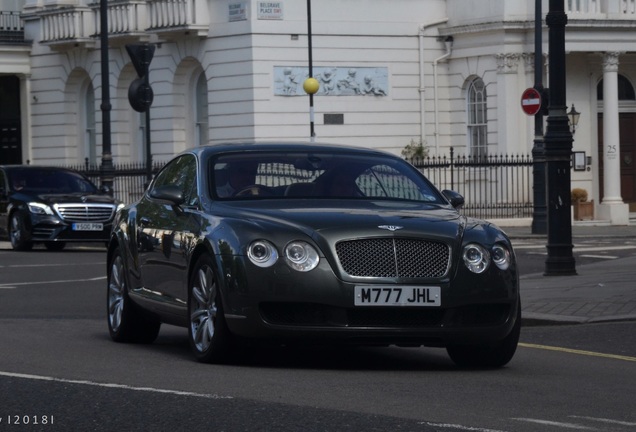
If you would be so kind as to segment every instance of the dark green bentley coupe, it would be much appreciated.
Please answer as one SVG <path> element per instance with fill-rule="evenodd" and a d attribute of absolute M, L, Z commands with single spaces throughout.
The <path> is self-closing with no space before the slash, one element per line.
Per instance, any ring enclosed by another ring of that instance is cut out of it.
<path fill-rule="evenodd" d="M 490 222 L 463 217 L 459 211 L 465 199 L 453 191 L 438 191 L 419 171 L 403 159 L 381 151 L 336 145 L 309 143 L 234 143 L 199 147 L 176 156 L 156 176 L 141 199 L 116 213 L 107 256 L 108 288 L 107 303 L 109 332 L 114 341 L 151 343 L 157 336 L 162 323 L 186 327 L 194 356 L 201 362 L 229 362 L 239 342 L 256 339 L 270 343 L 426 346 L 445 347 L 454 363 L 463 367 L 501 367 L 511 360 L 518 344 L 521 314 L 517 262 L 508 236 Z"/>

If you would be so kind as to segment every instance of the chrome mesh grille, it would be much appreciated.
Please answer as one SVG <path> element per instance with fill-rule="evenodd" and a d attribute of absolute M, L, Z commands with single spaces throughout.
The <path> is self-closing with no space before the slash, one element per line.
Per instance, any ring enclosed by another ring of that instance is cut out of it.
<path fill-rule="evenodd" d="M 110 220 L 114 213 L 115 208 L 113 205 L 103 204 L 58 204 L 54 207 L 63 220 L 74 222 L 105 222 Z"/>
<path fill-rule="evenodd" d="M 426 240 L 399 238 L 374 238 L 343 241 L 336 244 L 336 250 L 340 263 L 347 274 L 351 276 L 361 277 L 406 278 L 436 278 L 445 276 L 448 272 L 450 260 L 450 247 L 444 243 Z"/>

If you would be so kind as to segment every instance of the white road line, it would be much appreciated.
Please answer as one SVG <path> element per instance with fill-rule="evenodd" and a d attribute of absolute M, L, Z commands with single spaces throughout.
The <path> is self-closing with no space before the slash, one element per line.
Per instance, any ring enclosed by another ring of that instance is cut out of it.
<path fill-rule="evenodd" d="M 504 431 L 489 429 L 480 428 L 463 426 L 463 425 L 450 424 L 446 424 L 427 422 L 420 422 L 420 424 L 437 428 L 448 429 L 459 429 L 463 431 L 487 432 L 504 432 Z"/>
<path fill-rule="evenodd" d="M 522 421 L 524 422 L 540 424 L 546 426 L 551 426 L 563 428 L 567 429 L 584 430 L 595 430 L 597 429 L 585 426 L 572 423 L 567 423 L 551 421 L 539 419 L 523 418 L 512 418 L 512 420 Z"/>
<path fill-rule="evenodd" d="M 616 259 L 620 258 L 618 256 L 606 255 L 599 255 L 585 254 L 581 254 L 580 257 L 592 258 L 601 259 Z"/>
<path fill-rule="evenodd" d="M 592 421 L 603 423 L 613 424 L 623 426 L 636 426 L 636 422 L 628 422 L 611 419 L 599 418 L 585 416 L 581 416 L 571 415 L 568 417 L 573 418 L 582 419 Z"/>
<path fill-rule="evenodd" d="M 24 282 L 10 283 L 0 284 L 0 289 L 12 289 L 18 286 L 33 285 L 38 285 L 57 284 L 64 283 L 87 282 L 94 281 L 103 280 L 107 279 L 107 276 L 99 276 L 99 277 L 83 279 L 66 280 L 50 281 L 42 281 Z"/>
<path fill-rule="evenodd" d="M 585 247 L 574 245 L 574 251 L 579 252 L 586 252 L 603 251 L 607 251 L 614 250 L 616 251 L 621 250 L 635 250 L 636 246 L 603 246 Z"/>
<path fill-rule="evenodd" d="M 67 379 L 36 375 L 16 373 L 6 372 L 0 371 L 0 376 L 15 378 L 35 380 L 57 382 L 62 383 L 84 385 L 108 388 L 114 388 L 128 390 L 177 395 L 182 396 L 187 396 L 211 399 L 233 399 L 233 396 L 225 396 L 214 394 L 206 394 L 183 391 L 172 390 L 149 387 L 135 387 L 126 385 L 111 383 L 101 383 L 92 381 L 78 380 L 71 380 Z"/>
<path fill-rule="evenodd" d="M 0 265 L 0 268 L 26 268 L 47 267 L 66 267 L 70 264 L 17 264 L 15 265 Z M 95 262 L 91 263 L 82 263 L 81 266 L 90 265 L 105 265 L 105 262 Z M 77 264 L 72 264 L 75 265 Z"/>

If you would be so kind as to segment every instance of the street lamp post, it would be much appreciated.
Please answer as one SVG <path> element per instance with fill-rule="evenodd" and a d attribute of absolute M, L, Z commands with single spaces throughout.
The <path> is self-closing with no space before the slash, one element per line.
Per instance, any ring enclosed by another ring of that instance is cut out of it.
<path fill-rule="evenodd" d="M 102 160 L 100 170 L 101 185 L 111 196 L 113 193 L 113 165 L 111 149 L 111 123 L 110 118 L 111 108 L 109 86 L 109 71 L 108 40 L 108 13 L 107 0 L 100 0 L 100 32 L 101 74 L 101 83 L 102 99 L 101 103 L 102 119 Z"/>
<path fill-rule="evenodd" d="M 548 255 L 545 264 L 545 276 L 576 275 L 575 262 L 573 255 L 570 188 L 571 180 L 570 165 L 573 140 L 566 111 L 565 30 L 567 19 L 564 9 L 564 0 L 550 0 L 549 5 L 550 10 L 545 19 L 549 28 L 549 76 L 550 100 L 545 139 L 545 151 L 547 191 L 548 237 L 547 249 Z"/>
<path fill-rule="evenodd" d="M 313 76 L 313 58 L 312 49 L 311 4 L 311 0 L 307 0 L 307 17 L 308 39 L 308 74 L 309 76 L 302 86 L 309 96 L 310 116 L 310 140 L 315 142 L 314 119 L 314 95 L 318 90 L 318 81 Z"/>
<path fill-rule="evenodd" d="M 534 117 L 534 137 L 532 153 L 533 157 L 533 216 L 531 230 L 533 234 L 546 234 L 547 230 L 546 187 L 544 134 L 543 125 L 544 110 L 542 106 Z M 535 43 L 534 66 L 534 87 L 544 99 L 543 72 L 542 31 L 542 0 L 535 0 Z"/>

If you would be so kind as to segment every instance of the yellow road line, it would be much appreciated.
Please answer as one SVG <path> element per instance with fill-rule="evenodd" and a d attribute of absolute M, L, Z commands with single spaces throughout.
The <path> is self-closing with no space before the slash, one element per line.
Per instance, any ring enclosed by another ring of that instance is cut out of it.
<path fill-rule="evenodd" d="M 519 343 L 519 346 L 530 348 L 546 350 L 554 351 L 563 352 L 581 355 L 600 357 L 633 362 L 636 362 L 636 357 L 625 356 L 610 354 L 579 350 L 566 348 L 541 345 L 524 343 Z"/>

